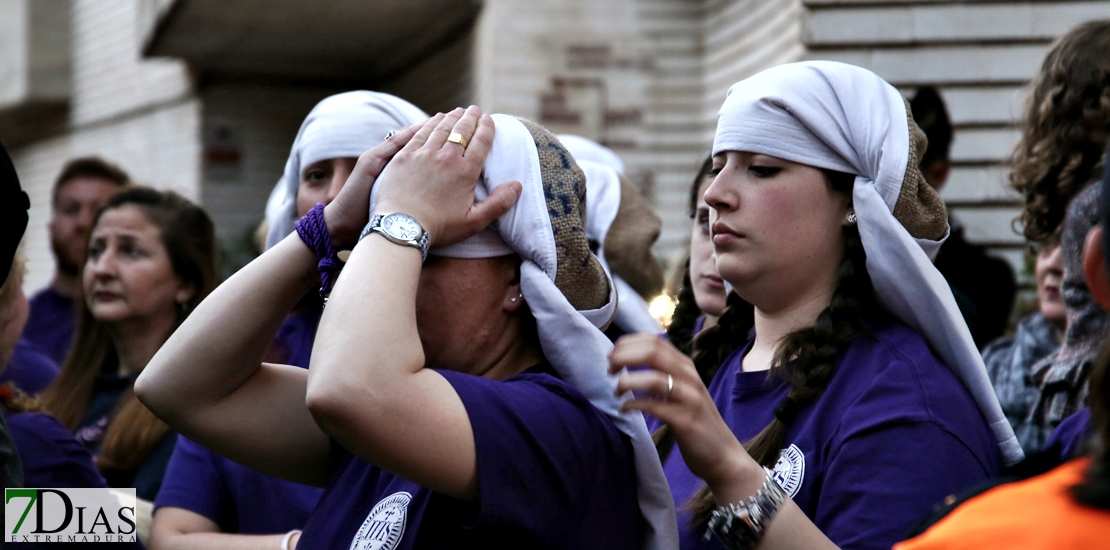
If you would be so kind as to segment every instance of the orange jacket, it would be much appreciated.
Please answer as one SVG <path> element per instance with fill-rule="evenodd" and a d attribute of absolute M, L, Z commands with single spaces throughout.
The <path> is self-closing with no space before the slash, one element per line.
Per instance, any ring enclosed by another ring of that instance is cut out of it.
<path fill-rule="evenodd" d="M 1015 548 L 1035 550 L 1048 549 L 1110 549 L 1110 511 L 1092 509 L 1075 504 L 1068 489 L 1084 480 L 1089 459 L 1082 458 L 1066 463 L 1043 475 L 994 488 L 969 500 L 917 537 L 895 545 L 894 550 L 963 549 L 976 550 L 1007 549 Z"/>

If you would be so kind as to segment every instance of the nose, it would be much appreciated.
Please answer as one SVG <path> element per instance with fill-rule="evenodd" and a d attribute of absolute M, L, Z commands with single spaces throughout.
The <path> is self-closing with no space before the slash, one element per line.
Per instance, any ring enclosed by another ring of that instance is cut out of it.
<path fill-rule="evenodd" d="M 96 209 L 95 205 L 83 205 L 79 211 L 76 221 L 75 228 L 80 231 L 86 233 L 91 229 L 95 215 Z"/>
<path fill-rule="evenodd" d="M 111 249 L 106 249 L 98 255 L 89 255 L 86 262 L 86 270 L 91 274 L 94 279 L 100 279 L 111 278 L 115 276 L 117 272 L 117 257 Z"/>
<path fill-rule="evenodd" d="M 330 204 L 340 192 L 345 184 L 351 173 L 351 169 L 346 166 L 340 166 L 335 168 L 330 182 L 327 191 L 325 199 L 325 204 Z"/>
<path fill-rule="evenodd" d="M 738 197 L 728 187 L 719 173 L 713 180 L 707 188 L 703 196 L 705 203 L 713 209 L 719 211 L 736 209 L 738 205 Z"/>

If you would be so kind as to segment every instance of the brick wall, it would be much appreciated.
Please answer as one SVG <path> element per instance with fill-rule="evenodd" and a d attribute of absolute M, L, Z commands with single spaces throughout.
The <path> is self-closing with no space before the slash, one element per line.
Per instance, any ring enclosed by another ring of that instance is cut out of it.
<path fill-rule="evenodd" d="M 143 60 L 140 55 L 141 37 L 152 20 L 142 17 L 145 0 L 117 0 L 109 3 L 92 0 L 73 0 L 70 4 L 72 11 L 72 59 L 72 92 L 69 119 L 63 131 L 12 149 L 13 160 L 32 201 L 31 219 L 22 247 L 29 260 L 25 289 L 32 292 L 48 284 L 54 268 L 46 227 L 50 214 L 50 191 L 57 173 L 66 161 L 77 156 L 99 155 L 122 166 L 138 182 L 176 191 L 194 200 L 200 200 L 200 103 L 192 92 L 192 84 L 184 63 L 172 60 Z"/>

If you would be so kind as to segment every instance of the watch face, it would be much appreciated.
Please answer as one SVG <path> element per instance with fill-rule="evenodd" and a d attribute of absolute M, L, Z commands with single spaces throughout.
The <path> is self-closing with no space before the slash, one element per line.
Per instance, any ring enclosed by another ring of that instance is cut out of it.
<path fill-rule="evenodd" d="M 418 222 L 410 216 L 398 213 L 394 213 L 386 216 L 382 219 L 381 224 L 383 231 L 395 238 L 408 241 L 416 240 L 422 234 L 422 229 Z"/>

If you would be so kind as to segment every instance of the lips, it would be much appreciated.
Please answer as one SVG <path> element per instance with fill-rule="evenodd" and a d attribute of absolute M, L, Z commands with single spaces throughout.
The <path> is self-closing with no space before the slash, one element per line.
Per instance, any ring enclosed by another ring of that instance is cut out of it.
<path fill-rule="evenodd" d="M 104 302 L 120 300 L 122 298 L 119 294 L 111 292 L 103 291 L 94 291 L 92 295 L 94 301 L 100 302 Z"/>
<path fill-rule="evenodd" d="M 717 289 L 724 289 L 725 287 L 723 279 L 719 276 L 715 274 L 705 274 L 701 276 L 703 280 L 709 287 Z"/>
<path fill-rule="evenodd" d="M 715 222 L 711 227 L 712 242 L 716 246 L 725 246 L 744 238 L 743 234 L 729 227 L 721 222 Z"/>

